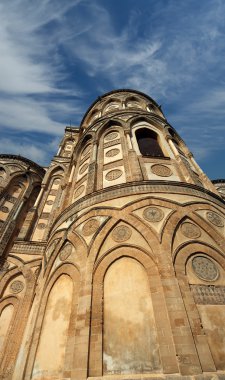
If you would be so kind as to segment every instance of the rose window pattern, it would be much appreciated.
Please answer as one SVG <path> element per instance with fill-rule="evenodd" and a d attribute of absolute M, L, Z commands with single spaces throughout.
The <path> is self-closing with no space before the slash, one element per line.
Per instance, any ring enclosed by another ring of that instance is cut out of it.
<path fill-rule="evenodd" d="M 217 267 L 213 261 L 206 257 L 202 256 L 197 256 L 193 258 L 192 262 L 192 266 L 195 273 L 200 279 L 207 281 L 215 281 L 219 276 L 219 272 Z"/>
<path fill-rule="evenodd" d="M 118 169 L 114 169 L 116 170 L 112 170 L 107 173 L 105 177 L 107 179 L 105 180 L 111 181 L 115 180 L 122 176 L 123 172 L 120 170 Z"/>
<path fill-rule="evenodd" d="M 118 138 L 119 134 L 116 132 L 112 132 L 110 133 L 105 136 L 105 140 L 108 141 L 114 140 L 114 139 Z"/>

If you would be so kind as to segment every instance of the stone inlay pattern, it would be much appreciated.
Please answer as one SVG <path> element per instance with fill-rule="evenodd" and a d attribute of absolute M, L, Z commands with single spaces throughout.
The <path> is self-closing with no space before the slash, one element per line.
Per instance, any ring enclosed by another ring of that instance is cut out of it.
<path fill-rule="evenodd" d="M 72 252 L 72 245 L 68 243 L 62 248 L 62 249 L 59 255 L 60 260 L 63 261 L 67 260 L 71 254 Z"/>
<path fill-rule="evenodd" d="M 105 175 L 106 180 L 111 181 L 115 180 L 122 176 L 123 172 L 122 171 L 118 169 L 116 169 L 109 171 L 106 175 L 106 177 Z"/>
<path fill-rule="evenodd" d="M 91 149 L 91 145 L 89 145 L 85 147 L 82 153 L 82 157 L 83 156 L 89 153 Z"/>
<path fill-rule="evenodd" d="M 118 138 L 118 133 L 116 132 L 112 132 L 110 133 L 105 136 L 105 140 L 108 141 L 114 140 L 114 139 Z"/>
<path fill-rule="evenodd" d="M 76 198 L 80 196 L 84 191 L 85 187 L 86 186 L 82 185 L 80 187 L 75 190 L 74 194 L 74 198 Z"/>
<path fill-rule="evenodd" d="M 216 265 L 213 261 L 206 257 L 202 256 L 195 256 L 192 261 L 192 266 L 195 273 L 199 278 L 205 281 L 215 281 L 219 276 L 219 271 Z"/>
<path fill-rule="evenodd" d="M 164 165 L 158 164 L 154 164 L 156 165 L 152 165 L 151 168 L 152 173 L 158 176 L 164 177 L 168 177 L 172 175 L 172 173 L 171 169 Z"/>
<path fill-rule="evenodd" d="M 113 157 L 119 154 L 120 150 L 116 148 L 114 149 L 112 149 L 106 152 L 105 156 L 108 157 Z"/>
<path fill-rule="evenodd" d="M 195 301 L 196 304 L 209 305 L 224 305 L 225 303 L 225 287 L 223 286 L 219 286 L 209 285 L 211 286 L 203 285 L 190 285 L 191 290 L 194 297 Z"/>
<path fill-rule="evenodd" d="M 80 168 L 79 173 L 79 174 L 83 174 L 87 169 L 88 168 L 88 164 L 87 163 L 85 164 Z"/>
<path fill-rule="evenodd" d="M 147 207 L 143 212 L 143 216 L 147 221 L 154 222 L 158 222 L 162 220 L 164 216 L 164 214 L 162 210 L 156 207 Z"/>
<path fill-rule="evenodd" d="M 47 225 L 44 223 L 40 223 L 37 225 L 38 229 L 45 229 Z"/>
<path fill-rule="evenodd" d="M 213 224 L 218 227 L 224 227 L 224 222 L 223 220 L 217 213 L 212 211 L 208 211 L 206 215 L 206 216 L 208 220 L 209 221 Z"/>
<path fill-rule="evenodd" d="M 46 204 L 49 205 L 51 205 L 55 202 L 52 200 L 47 200 Z"/>
<path fill-rule="evenodd" d="M 24 285 L 22 281 L 17 280 L 11 283 L 13 284 L 10 285 L 10 289 L 12 292 L 12 293 L 16 294 L 20 292 L 24 289 Z"/>
<path fill-rule="evenodd" d="M 9 211 L 8 207 L 4 206 L 3 207 L 2 205 L 1 210 L 3 213 L 8 213 Z"/>
<path fill-rule="evenodd" d="M 127 240 L 131 237 L 132 233 L 131 229 L 128 227 L 124 225 L 120 225 L 122 226 L 115 227 L 112 233 L 112 237 L 114 241 L 118 242 L 122 242 Z"/>
<path fill-rule="evenodd" d="M 92 235 L 92 234 L 96 232 L 100 225 L 100 222 L 96 219 L 91 219 L 85 223 L 82 229 L 82 233 L 86 236 Z"/>
<path fill-rule="evenodd" d="M 181 231 L 184 236 L 190 238 L 197 238 L 201 236 L 201 232 L 199 227 L 189 222 L 184 222 L 181 226 Z"/>

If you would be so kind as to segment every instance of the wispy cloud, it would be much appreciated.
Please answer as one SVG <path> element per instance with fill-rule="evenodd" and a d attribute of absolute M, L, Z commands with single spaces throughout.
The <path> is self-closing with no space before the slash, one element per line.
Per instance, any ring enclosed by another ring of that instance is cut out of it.
<path fill-rule="evenodd" d="M 221 136 L 224 127 L 225 107 L 224 74 L 225 44 L 225 23 L 224 19 L 225 3 L 220 0 L 205 0 L 204 2 L 150 1 L 131 2 L 127 0 L 122 1 L 118 12 L 116 2 L 80 0 L 12 0 L 0 3 L 0 51 L 1 55 L 0 68 L 1 75 L 0 82 L 0 127 L 4 138 L 5 130 L 35 131 L 55 136 L 63 133 L 63 128 L 71 119 L 74 124 L 78 123 L 90 102 L 103 92 L 116 88 L 133 88 L 147 93 L 161 103 L 169 121 L 181 134 L 198 158 L 209 157 L 217 149 L 222 149 L 225 140 Z M 38 143 L 34 141 L 33 145 L 39 149 Z"/>

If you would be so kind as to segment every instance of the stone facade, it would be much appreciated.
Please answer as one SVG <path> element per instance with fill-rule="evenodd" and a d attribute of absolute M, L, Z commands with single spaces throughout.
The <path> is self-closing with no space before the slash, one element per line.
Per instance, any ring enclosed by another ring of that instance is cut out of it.
<path fill-rule="evenodd" d="M 225 216 L 223 188 L 225 181 L 220 180 L 214 185 L 201 170 L 183 141 L 169 124 L 157 103 L 145 94 L 130 90 L 117 90 L 98 98 L 86 112 L 79 128 L 67 127 L 58 152 L 48 168 L 44 169 L 20 156 L 0 155 L 0 234 L 1 292 L 0 315 L 0 351 L 1 379 L 14 380 L 53 380 L 118 379 L 122 380 L 165 379 L 225 379 Z"/>

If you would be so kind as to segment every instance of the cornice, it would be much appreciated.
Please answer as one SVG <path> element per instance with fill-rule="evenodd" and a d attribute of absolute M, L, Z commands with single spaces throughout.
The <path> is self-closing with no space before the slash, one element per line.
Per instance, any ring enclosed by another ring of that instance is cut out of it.
<path fill-rule="evenodd" d="M 72 204 L 67 208 L 58 216 L 53 225 L 50 232 L 54 230 L 63 223 L 76 213 L 88 207 L 94 206 L 97 203 L 129 195 L 150 193 L 148 194 L 160 193 L 160 192 L 165 194 L 168 193 L 191 195 L 199 197 L 206 201 L 215 203 L 221 207 L 225 207 L 225 201 L 220 197 L 212 192 L 201 187 L 196 185 L 179 182 L 167 181 L 142 181 L 138 182 L 131 182 L 110 187 L 95 192 L 91 194 L 85 196 L 81 198 Z"/>

